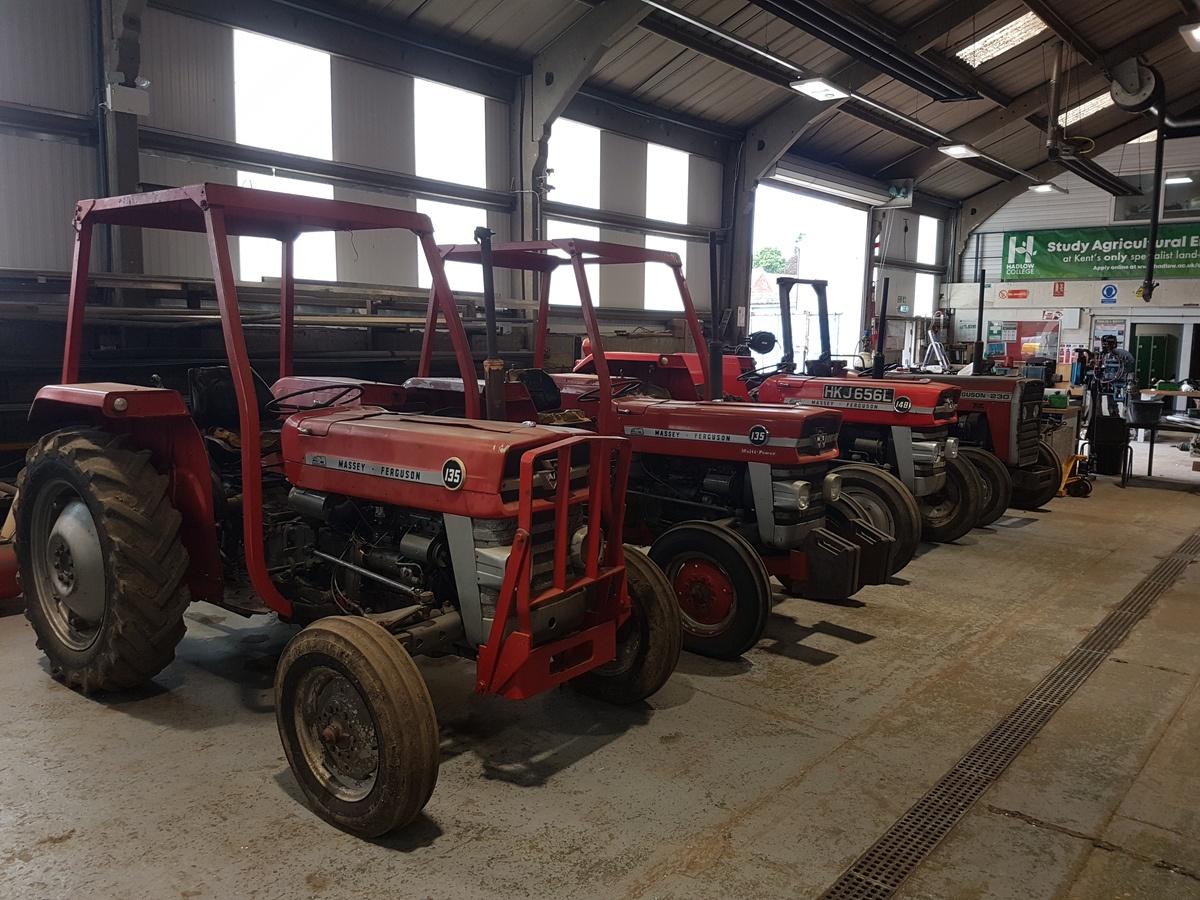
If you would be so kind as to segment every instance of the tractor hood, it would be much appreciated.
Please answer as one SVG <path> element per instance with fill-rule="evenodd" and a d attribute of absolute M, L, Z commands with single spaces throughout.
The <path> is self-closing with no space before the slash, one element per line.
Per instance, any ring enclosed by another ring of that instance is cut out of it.
<path fill-rule="evenodd" d="M 816 377 L 797 375 L 778 375 L 767 378 L 757 390 L 758 400 L 767 403 L 793 403 L 841 410 L 845 422 L 857 424 L 888 425 L 928 428 L 954 424 L 957 420 L 957 407 L 960 391 L 958 387 L 929 379 L 900 380 L 856 378 Z"/>
<path fill-rule="evenodd" d="M 390 412 L 378 406 L 298 413 L 288 418 L 282 428 L 282 450 L 288 479 L 300 487 L 399 505 L 484 518 L 515 515 L 515 485 L 522 453 L 582 432 L 574 429 L 502 422 L 462 420 Z"/>
<path fill-rule="evenodd" d="M 783 467 L 833 460 L 838 455 L 837 438 L 841 423 L 841 415 L 834 411 L 808 410 L 757 403 L 662 400 L 649 398 L 622 398 L 615 402 L 618 422 L 624 435 L 633 442 L 634 451 L 667 455 L 761 462 Z"/>

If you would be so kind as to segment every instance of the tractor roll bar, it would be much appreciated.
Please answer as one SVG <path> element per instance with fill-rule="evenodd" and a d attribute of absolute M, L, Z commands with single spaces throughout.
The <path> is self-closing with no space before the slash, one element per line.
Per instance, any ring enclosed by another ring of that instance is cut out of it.
<path fill-rule="evenodd" d="M 806 284 L 812 286 L 817 297 L 819 330 L 821 351 L 819 360 L 827 364 L 832 360 L 827 294 L 828 281 L 824 279 L 803 279 L 786 276 L 782 276 L 777 279 L 782 320 L 781 328 L 785 347 L 781 363 L 794 366 L 794 349 L 790 308 L 790 293 L 793 286 L 799 284 Z"/>
<path fill-rule="evenodd" d="M 205 183 L 151 192 L 79 201 L 74 214 L 75 242 L 61 383 L 78 384 L 84 347 L 83 328 L 87 297 L 92 229 L 97 225 L 122 225 L 206 234 L 213 272 L 223 337 L 239 411 L 246 566 L 253 588 L 272 609 L 289 616 L 293 605 L 275 586 L 266 567 L 263 528 L 260 419 L 254 373 L 250 365 L 229 250 L 229 236 L 273 237 L 282 243 L 281 265 L 279 367 L 281 376 L 293 374 L 294 304 L 294 241 L 302 234 L 315 231 L 402 230 L 416 234 L 428 263 L 433 283 L 431 307 L 456 310 L 428 216 L 418 213 L 339 200 L 307 197 L 222 184 Z M 470 360 L 469 344 L 460 323 L 450 333 L 456 352 Z M 478 418 L 479 397 L 466 393 L 467 414 Z"/>
<path fill-rule="evenodd" d="M 559 266 L 570 264 L 575 273 L 585 324 L 594 351 L 602 351 L 603 345 L 583 266 L 649 263 L 665 264 L 672 270 L 683 306 L 691 340 L 701 361 L 702 395 L 711 399 L 720 396 L 720 374 L 709 371 L 707 344 L 682 268 L 682 262 L 676 253 L 609 242 L 570 239 L 496 243 L 492 245 L 492 261 L 496 267 L 541 273 L 538 307 L 538 320 L 533 365 L 539 368 L 544 366 L 549 318 L 550 277 Z M 481 249 L 474 244 L 443 245 L 440 250 L 445 261 L 482 263 Z M 602 352 L 594 352 L 597 375 L 603 382 L 607 377 L 607 366 L 601 367 Z M 429 374 L 423 352 L 421 375 Z"/>

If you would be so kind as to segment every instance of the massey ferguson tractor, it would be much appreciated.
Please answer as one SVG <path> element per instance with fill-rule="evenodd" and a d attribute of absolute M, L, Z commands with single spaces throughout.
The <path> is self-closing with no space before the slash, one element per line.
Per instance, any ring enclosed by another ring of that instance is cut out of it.
<path fill-rule="evenodd" d="M 986 279 L 981 272 L 976 340 L 971 374 L 935 374 L 937 380 L 961 388 L 958 421 L 950 430 L 959 439 L 961 447 L 977 454 L 973 459 L 988 461 L 995 469 L 1006 468 L 1012 480 L 1011 506 L 1035 511 L 1057 496 L 1063 476 L 1063 465 L 1052 447 L 1041 439 L 1041 408 L 1044 398 L 1044 383 L 1037 379 L 983 374 L 984 360 L 982 337 Z M 887 282 L 885 278 L 877 331 L 884 335 L 887 325 Z M 911 380 L 927 377 L 926 373 L 914 370 L 909 372 L 888 371 L 887 378 Z M 874 378 L 883 374 L 882 354 L 877 350 Z"/>
<path fill-rule="evenodd" d="M 426 328 L 421 372 L 428 372 L 440 312 L 460 357 L 461 379 L 418 377 L 404 384 L 410 402 L 424 393 L 431 407 L 458 409 L 478 403 L 480 393 L 510 419 L 586 424 L 602 435 L 626 435 L 634 446 L 626 519 L 630 540 L 651 544 L 650 557 L 663 569 L 676 592 L 682 614 L 685 648 L 717 658 L 736 658 L 753 646 L 762 635 L 773 600 L 768 575 L 776 575 L 790 590 L 818 599 L 850 598 L 864 584 L 882 583 L 890 573 L 893 544 L 889 535 L 872 526 L 859 506 L 841 495 L 841 477 L 831 470 L 837 455 L 838 411 L 708 401 L 672 398 L 658 386 L 632 379 L 613 380 L 599 352 L 595 374 L 548 374 L 543 370 L 551 274 L 563 264 L 574 270 L 585 326 L 594 348 L 601 348 L 601 336 L 583 267 L 649 261 L 669 266 L 685 291 L 678 255 L 608 243 L 568 240 L 491 245 L 487 229 L 478 230 L 480 244 L 442 247 L 444 260 L 483 264 L 485 296 L 491 289 L 493 266 L 541 273 L 539 311 L 533 369 L 505 371 L 486 362 L 484 383 L 475 380 L 456 308 L 431 301 Z"/>
<path fill-rule="evenodd" d="M 412 656 L 458 654 L 474 661 L 476 691 L 522 700 L 564 683 L 609 702 L 636 703 L 661 688 L 673 669 L 680 649 L 680 618 L 671 587 L 653 562 L 621 542 L 630 451 L 627 440 L 567 428 L 408 414 L 396 385 L 293 374 L 294 240 L 307 231 L 395 229 L 416 233 L 433 277 L 433 295 L 444 308 L 454 307 L 428 217 L 405 211 L 212 184 L 80 202 L 75 213 L 76 238 L 62 383 L 39 391 L 31 415 L 50 431 L 28 453 L 16 503 L 17 551 L 27 614 L 54 676 L 82 692 L 126 690 L 151 678 L 172 660 L 188 602 L 203 600 L 245 615 L 270 613 L 302 627 L 279 660 L 275 683 L 276 721 L 289 764 L 309 801 L 324 819 L 358 836 L 377 836 L 412 820 L 428 802 L 437 777 L 440 751 L 435 708 Z M 84 323 L 91 238 L 96 225 L 151 227 L 207 235 L 228 365 L 190 370 L 187 395 L 162 387 L 80 381 L 86 355 Z M 249 361 L 227 242 L 237 234 L 281 241 L 279 380 L 269 387 Z"/>
<path fill-rule="evenodd" d="M 786 402 L 841 408 L 844 422 L 840 443 L 843 456 L 888 467 L 911 491 L 920 506 L 923 538 L 938 542 L 957 540 L 976 526 L 989 525 L 1002 515 L 1010 503 L 1012 484 L 1008 471 L 991 455 L 977 447 L 962 446 L 954 433 L 959 420 L 960 389 L 939 379 L 903 380 L 880 378 L 847 377 L 844 364 L 831 355 L 826 281 L 780 277 L 778 282 L 782 324 L 783 355 L 780 364 L 756 371 L 747 356 L 737 356 L 741 369 L 734 382 L 726 379 L 726 390 L 736 392 L 736 385 L 758 386 L 753 396 L 763 402 Z M 798 284 L 811 286 L 816 294 L 821 353 L 806 364 L 807 375 L 796 374 L 791 327 L 790 292 Z"/>

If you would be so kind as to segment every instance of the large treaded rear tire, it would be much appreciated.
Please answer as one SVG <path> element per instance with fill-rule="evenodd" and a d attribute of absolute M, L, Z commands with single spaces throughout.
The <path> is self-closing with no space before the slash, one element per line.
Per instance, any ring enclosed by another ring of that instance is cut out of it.
<path fill-rule="evenodd" d="M 1002 516 L 1011 504 L 1013 489 L 1012 478 L 1006 466 L 992 452 L 976 447 L 960 447 L 959 454 L 974 465 L 984 488 L 979 518 L 975 527 L 980 527 L 990 525 Z"/>
<path fill-rule="evenodd" d="M 612 662 L 571 680 L 569 684 L 583 694 L 612 704 L 627 705 L 642 701 L 657 692 L 673 673 L 681 651 L 681 618 L 675 593 L 662 571 L 641 551 L 625 545 L 624 553 L 631 614 L 618 631 L 616 657 Z"/>
<path fill-rule="evenodd" d="M 322 618 L 300 631 L 286 647 L 277 667 L 275 686 L 276 714 L 279 733 L 290 767 L 312 807 L 323 819 L 352 834 L 371 839 L 412 822 L 426 805 L 437 781 L 440 753 L 438 726 L 432 700 L 416 665 L 397 639 L 376 623 L 354 615 Z M 354 781 L 341 766 L 359 764 L 365 754 L 373 760 L 370 780 Z M 337 725 L 337 738 L 324 737 L 324 731 Z"/>
<path fill-rule="evenodd" d="M 966 535 L 976 526 L 984 492 L 983 484 L 972 463 L 961 457 L 946 460 L 946 480 L 942 489 L 935 494 L 917 498 L 922 516 L 922 533 L 926 540 L 941 543 L 952 542 Z"/>
<path fill-rule="evenodd" d="M 84 693 L 129 689 L 150 680 L 173 660 L 175 648 L 185 633 L 183 613 L 191 599 L 185 582 L 189 558 L 180 538 L 181 517 L 168 500 L 168 478 L 154 469 L 149 451 L 130 448 L 125 438 L 102 430 L 69 429 L 48 434 L 30 449 L 18 481 L 16 508 L 16 547 L 28 618 L 55 677 Z M 90 642 L 62 637 L 63 605 L 54 595 L 46 575 L 36 575 L 34 565 L 45 567 L 46 552 L 35 550 L 34 544 L 49 537 L 31 533 L 35 518 L 41 523 L 54 516 L 53 506 L 38 514 L 39 503 L 57 502 L 51 494 L 69 495 L 87 505 L 103 555 L 104 600 L 102 614 L 89 632 Z"/>

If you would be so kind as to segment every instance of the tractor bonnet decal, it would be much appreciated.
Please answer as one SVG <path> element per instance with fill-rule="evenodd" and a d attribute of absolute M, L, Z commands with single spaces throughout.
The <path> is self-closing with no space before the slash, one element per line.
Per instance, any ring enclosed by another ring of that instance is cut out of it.
<path fill-rule="evenodd" d="M 890 387 L 862 386 L 839 384 L 825 384 L 823 388 L 823 398 L 825 399 L 879 403 L 884 402 L 889 403 L 893 402 L 895 395 L 895 389 Z"/>
<path fill-rule="evenodd" d="M 775 446 L 795 448 L 797 438 L 771 437 L 765 426 L 757 425 L 751 428 L 748 434 L 733 434 L 714 432 L 706 432 L 637 426 L 624 426 L 624 434 L 629 437 L 645 437 L 665 439 L 737 444 L 755 446 Z"/>
<path fill-rule="evenodd" d="M 455 458 L 450 458 L 443 465 L 441 472 L 442 483 L 447 489 L 452 491 L 460 489 L 463 485 L 465 481 L 465 467 L 461 459 Z"/>
<path fill-rule="evenodd" d="M 965 400 L 1006 401 L 1013 399 L 1013 392 L 974 391 L 970 390 L 963 390 L 960 395 L 960 399 Z"/>
<path fill-rule="evenodd" d="M 462 486 L 466 476 L 461 461 L 454 459 L 448 460 L 441 470 L 419 469 L 369 461 L 314 453 L 307 453 L 304 460 L 306 465 L 327 468 L 350 473 L 368 475 L 406 482 L 440 486 L 455 490 Z M 457 465 L 458 481 L 453 488 L 446 477 L 447 469 L 452 463 Z"/>
<path fill-rule="evenodd" d="M 932 408 L 914 406 L 910 397 L 905 395 L 897 397 L 895 387 L 861 386 L 842 384 L 824 384 L 822 398 L 802 397 L 788 400 L 798 405 L 818 406 L 827 408 L 869 410 L 887 412 L 929 414 L 933 412 Z"/>

